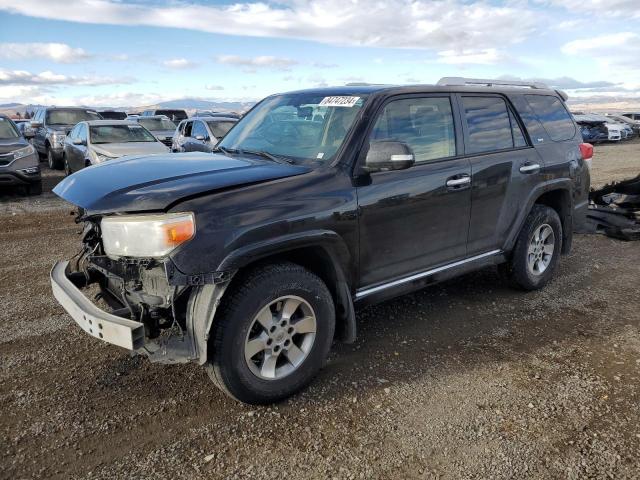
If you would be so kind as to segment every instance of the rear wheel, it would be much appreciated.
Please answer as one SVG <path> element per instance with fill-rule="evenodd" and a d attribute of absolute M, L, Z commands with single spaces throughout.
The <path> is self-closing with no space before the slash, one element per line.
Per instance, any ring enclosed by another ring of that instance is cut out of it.
<path fill-rule="evenodd" d="M 68 160 L 65 154 L 63 154 L 63 160 L 65 176 L 68 176 L 72 174 L 72 172 L 68 163 Z"/>
<path fill-rule="evenodd" d="M 512 285 L 527 290 L 533 290 L 541 288 L 550 281 L 558 264 L 562 246 L 562 227 L 560 219 L 555 210 L 544 205 L 534 205 L 521 230 L 509 262 L 501 266 L 501 271 L 507 278 Z"/>
<path fill-rule="evenodd" d="M 333 300 L 325 284 L 319 277 L 300 266 L 292 263 L 281 263 L 259 267 L 238 279 L 233 290 L 225 294 L 215 321 L 210 339 L 207 370 L 214 383 L 234 399 L 251 404 L 267 404 L 286 398 L 306 386 L 324 364 L 333 339 L 335 316 Z"/>

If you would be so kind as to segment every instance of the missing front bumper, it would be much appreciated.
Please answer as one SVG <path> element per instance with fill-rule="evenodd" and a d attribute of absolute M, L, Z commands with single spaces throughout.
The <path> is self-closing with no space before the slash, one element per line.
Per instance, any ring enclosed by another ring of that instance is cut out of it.
<path fill-rule="evenodd" d="M 54 296 L 79 326 L 87 333 L 106 342 L 131 350 L 136 350 L 144 346 L 145 340 L 145 329 L 143 323 L 120 317 L 104 311 L 93 304 L 72 282 L 67 275 L 68 261 L 60 261 L 53 266 L 50 276 L 52 288 Z"/>

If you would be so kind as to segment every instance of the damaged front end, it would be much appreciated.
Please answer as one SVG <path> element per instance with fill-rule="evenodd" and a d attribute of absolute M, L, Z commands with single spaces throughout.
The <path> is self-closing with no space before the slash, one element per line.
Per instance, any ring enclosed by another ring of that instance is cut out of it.
<path fill-rule="evenodd" d="M 89 334 L 104 341 L 144 354 L 152 361 L 163 363 L 179 363 L 197 360 L 199 356 L 199 348 L 193 323 L 193 316 L 189 314 L 189 302 L 193 288 L 206 283 L 222 283 L 225 275 L 186 276 L 177 270 L 169 257 L 116 256 L 105 247 L 102 217 L 84 215 L 82 210 L 75 221 L 85 223 L 82 235 L 82 251 L 69 262 L 65 261 L 56 263 L 51 272 L 52 289 L 56 298 L 78 324 Z M 152 242 L 148 237 L 145 242 L 147 249 Z"/>
<path fill-rule="evenodd" d="M 609 184 L 599 189 L 592 189 L 589 195 L 590 204 L 586 217 L 585 227 L 586 233 L 603 233 L 611 237 L 627 241 L 640 240 L 640 174 L 637 177 Z"/>

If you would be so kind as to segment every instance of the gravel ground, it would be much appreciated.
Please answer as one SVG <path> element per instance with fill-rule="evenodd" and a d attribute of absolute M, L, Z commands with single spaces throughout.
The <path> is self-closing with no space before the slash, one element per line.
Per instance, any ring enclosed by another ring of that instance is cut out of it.
<path fill-rule="evenodd" d="M 75 254 L 79 231 L 65 205 L 47 193 L 38 199 L 1 198 L 0 217 L 5 226 L 0 242 L 5 259 L 0 266 L 1 298 L 0 335 L 0 478 L 318 478 L 549 478 L 639 478 L 640 452 L 640 243 L 624 243 L 602 236 L 576 236 L 574 251 L 563 259 L 555 280 L 541 292 L 515 292 L 500 283 L 493 269 L 477 272 L 358 312 L 359 339 L 355 345 L 335 345 L 326 368 L 306 392 L 270 408 L 250 408 L 229 400 L 210 383 L 203 369 L 194 365 L 158 366 L 86 336 L 52 299 L 47 273 L 54 261 Z M 600 183 L 640 173 L 640 143 L 596 147 L 593 176 Z M 47 173 L 53 185 L 57 174 Z"/>

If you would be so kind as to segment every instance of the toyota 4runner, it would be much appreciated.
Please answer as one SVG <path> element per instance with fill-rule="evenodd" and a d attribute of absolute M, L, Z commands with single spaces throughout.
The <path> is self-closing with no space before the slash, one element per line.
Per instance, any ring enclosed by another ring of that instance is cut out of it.
<path fill-rule="evenodd" d="M 205 366 L 212 380 L 231 397 L 247 403 L 269 403 L 288 396 L 306 386 L 321 367 L 334 339 L 352 343 L 356 335 L 355 309 L 494 264 L 513 285 L 526 290 L 540 289 L 552 278 L 562 253 L 570 252 L 573 227 L 586 210 L 592 146 L 582 143 L 580 132 L 566 108 L 564 94 L 541 85 L 445 77 L 435 86 L 354 86 L 308 90 L 271 96 L 261 101 L 234 126 L 212 154 L 193 153 L 126 158 L 87 168 L 63 180 L 53 191 L 79 208 L 77 221 L 83 224 L 82 248 L 73 262 L 59 261 L 50 272 L 54 295 L 78 324 L 90 335 L 164 363 L 195 362 Z M 82 292 L 91 285 L 96 297 Z"/>

